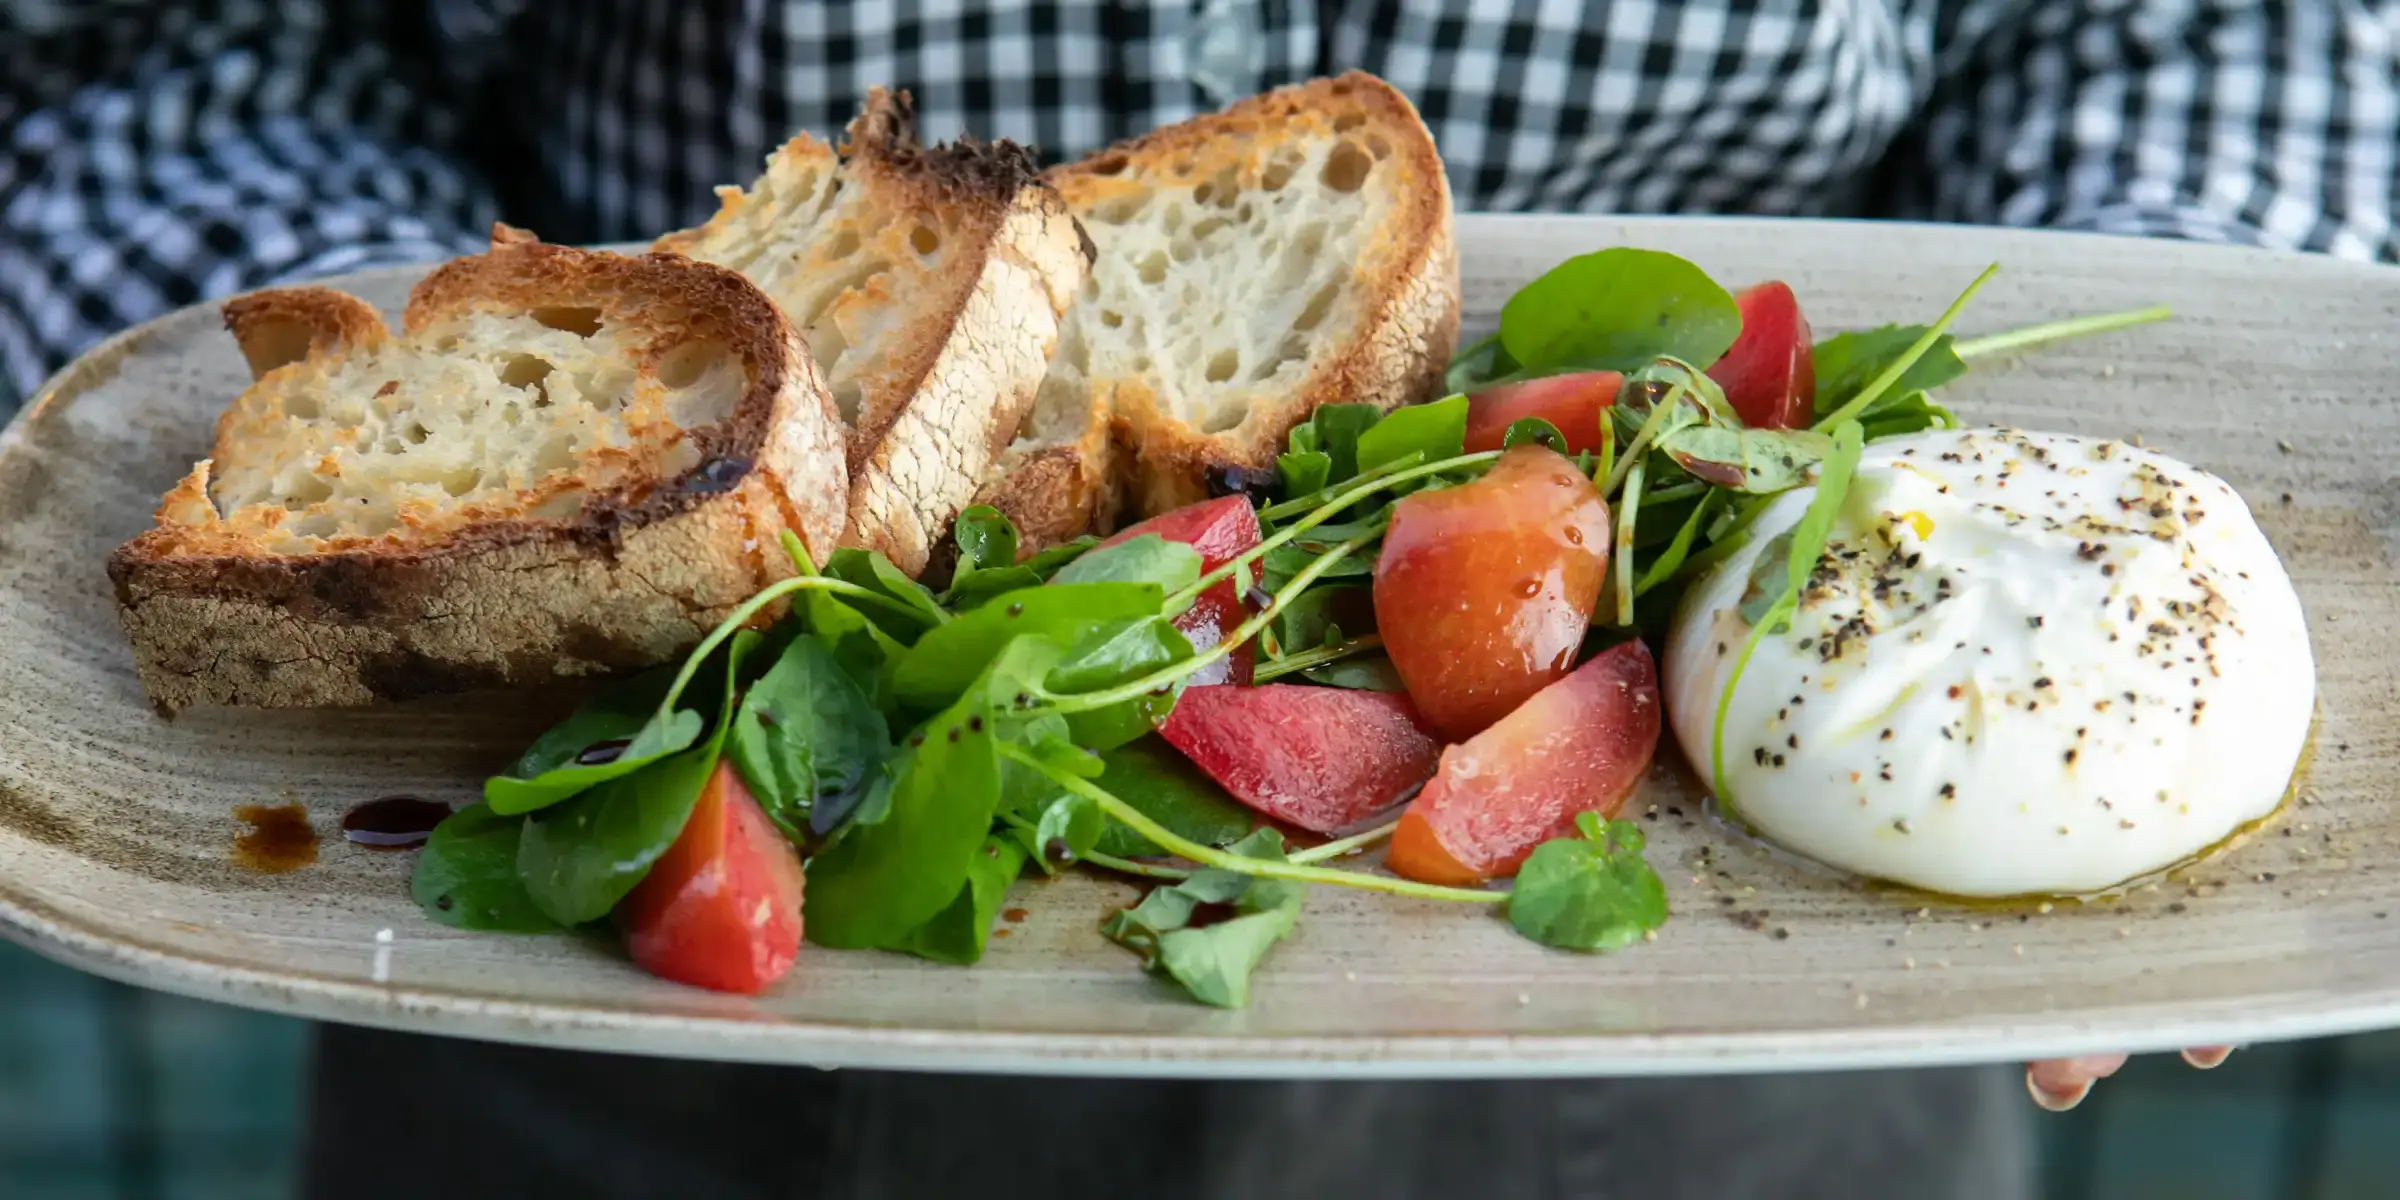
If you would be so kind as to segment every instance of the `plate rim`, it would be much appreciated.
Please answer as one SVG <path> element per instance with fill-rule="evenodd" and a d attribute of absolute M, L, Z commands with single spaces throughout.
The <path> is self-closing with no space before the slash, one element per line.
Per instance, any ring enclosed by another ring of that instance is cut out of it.
<path fill-rule="evenodd" d="M 0 935 L 67 966 L 134 986 L 308 1019 L 492 1041 L 647 1055 L 862 1068 L 1046 1075 L 1219 1078 L 1513 1078 L 1673 1075 L 1967 1065 L 2027 1057 L 2173 1050 L 2184 1046 L 2318 1037 L 2400 1026 L 2400 983 L 2292 997 L 2261 1017 L 2257 997 L 2122 1004 L 2055 1017 L 2032 1014 L 1872 1023 L 1846 1027 L 1698 1033 L 1327 1034 L 1105 1033 L 939 1030 L 761 1014 L 769 1018 L 636 1011 L 615 1005 L 527 999 L 469 989 L 396 986 L 265 967 L 167 944 L 102 920 L 70 916 L 21 878 L 0 878 Z M 1578 225 L 1617 230 L 1670 227 L 1872 228 L 1905 236 L 1968 235 L 2152 243 L 2177 252 L 2396 279 L 2400 267 L 2264 247 L 2168 241 L 2092 232 L 1834 218 L 1460 212 L 1457 233 L 1521 224 Z M 44 380 L 0 434 L 0 457 L 19 452 L 38 422 L 62 420 L 73 401 L 114 376 L 113 367 L 166 329 L 214 315 L 225 298 L 196 301 L 106 337 Z M 344 273 L 330 282 L 424 271 L 432 261 Z M 641 244 L 606 244 L 602 249 L 639 251 Z"/>

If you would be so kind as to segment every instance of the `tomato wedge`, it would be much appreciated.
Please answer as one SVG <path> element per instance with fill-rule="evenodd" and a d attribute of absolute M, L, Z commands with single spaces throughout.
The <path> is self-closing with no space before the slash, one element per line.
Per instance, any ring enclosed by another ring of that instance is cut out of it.
<path fill-rule="evenodd" d="M 1244 805 L 1271 817 L 1320 834 L 1341 829 L 1382 811 L 1433 772 L 1441 746 L 1422 725 L 1407 697 L 1398 694 L 1287 684 L 1268 684 L 1254 687 L 1214 686 L 1187 688 L 1158 732 Z"/>
<path fill-rule="evenodd" d="M 1453 741 L 1473 736 L 1567 671 L 1579 649 L 1603 583 L 1610 545 L 1609 514 L 1598 488 L 1567 459 L 1542 446 L 1522 445 L 1504 454 L 1482 478 L 1462 485 L 1409 495 L 1395 504 L 1374 576 L 1373 599 L 1385 651 L 1427 722 Z"/>
<path fill-rule="evenodd" d="M 1262 535 L 1255 511 L 1245 496 L 1233 495 L 1189 505 L 1136 524 L 1106 539 L 1101 545 L 1112 545 L 1147 533 L 1189 545 L 1201 555 L 1204 574 L 1258 545 Z M 1174 623 L 1189 639 L 1196 653 L 1217 645 L 1225 635 L 1240 625 L 1246 615 L 1241 595 L 1230 577 L 1204 591 Z M 1246 643 L 1221 660 L 1195 672 L 1191 678 L 1194 685 L 1232 682 L 1246 686 L 1252 679 L 1255 649 Z"/>
<path fill-rule="evenodd" d="M 1622 375 L 1609 370 L 1552 376 L 1497 386 L 1470 396 L 1464 446 L 1469 453 L 1502 449 L 1509 425 L 1528 417 L 1545 419 L 1564 435 L 1569 453 L 1598 452 L 1602 444 L 1602 416 L 1615 401 L 1622 385 Z"/>
<path fill-rule="evenodd" d="M 1638 639 L 1612 647 L 1546 688 L 1483 733 L 1442 753 L 1438 772 L 1402 816 L 1385 861 L 1392 871 L 1414 880 L 1461 886 L 1512 874 L 1542 841 L 1573 832 L 1573 816 L 1586 810 L 1613 817 L 1648 768 L 1660 734 L 1661 710 L 1656 670 L 1647 648 Z"/>
<path fill-rule="evenodd" d="M 1747 289 L 1735 296 L 1743 324 L 1737 340 L 1707 373 L 1724 392 L 1728 403 L 1745 424 L 1755 428 L 1806 428 L 1813 416 L 1815 385 L 1812 332 L 1789 285 L 1776 280 Z"/>
<path fill-rule="evenodd" d="M 763 812 L 730 763 L 721 761 L 709 778 L 682 833 L 614 912 L 632 959 L 651 973 L 675 981 L 743 995 L 760 993 L 787 972 L 797 956 L 802 932 L 803 871 L 797 852 Z"/>

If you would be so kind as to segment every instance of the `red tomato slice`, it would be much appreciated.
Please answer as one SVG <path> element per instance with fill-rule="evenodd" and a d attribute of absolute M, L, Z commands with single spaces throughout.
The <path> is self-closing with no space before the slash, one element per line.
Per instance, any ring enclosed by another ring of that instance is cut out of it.
<path fill-rule="evenodd" d="M 1189 505 L 1136 524 L 1106 539 L 1101 545 L 1112 545 L 1147 533 L 1190 545 L 1201 555 L 1204 574 L 1258 545 L 1262 534 L 1255 511 L 1245 497 L 1233 495 Z M 1242 599 L 1231 577 L 1207 589 L 1174 623 L 1187 636 L 1196 652 L 1206 651 L 1241 624 L 1246 615 Z M 1192 674 L 1194 685 L 1222 683 L 1250 684 L 1254 661 L 1254 648 L 1246 643 L 1227 657 Z"/>
<path fill-rule="evenodd" d="M 758 994 L 784 975 L 795 961 L 802 934 L 803 871 L 796 851 L 766 816 L 729 762 L 720 762 L 706 784 L 681 835 L 614 912 L 632 959 L 651 973 L 674 981 L 740 994 Z"/>
<path fill-rule="evenodd" d="M 1520 446 L 1504 455 L 1483 478 L 1463 485 L 1413 494 L 1396 503 L 1375 573 L 1372 596 L 1386 652 L 1427 723 L 1453 741 L 1473 736 L 1567 671 L 1579 649 L 1605 577 L 1610 543 L 1609 512 L 1596 487 L 1564 457 L 1541 446 Z"/>
<path fill-rule="evenodd" d="M 1646 647 L 1637 640 L 1614 646 L 1546 688 L 1483 733 L 1442 753 L 1438 772 L 1403 815 L 1386 857 L 1389 869 L 1419 881 L 1461 886 L 1513 873 L 1541 841 L 1573 832 L 1573 816 L 1586 810 L 1613 817 L 1647 770 L 1660 735 L 1661 709 L 1655 666 Z"/>
<path fill-rule="evenodd" d="M 1398 694 L 1286 684 L 1269 684 L 1252 687 L 1216 686 L 1187 688 L 1158 732 L 1241 802 L 1259 812 L 1303 829 L 1323 833 L 1350 826 L 1384 809 L 1433 771 L 1441 746 L 1422 725 L 1408 699 Z"/>
<path fill-rule="evenodd" d="M 1789 285 L 1778 281 L 1756 285 L 1735 296 L 1742 318 L 1741 334 L 1721 359 L 1706 372 L 1724 392 L 1728 403 L 1746 424 L 1755 428 L 1806 428 L 1813 416 L 1815 385 L 1812 332 Z"/>
<path fill-rule="evenodd" d="M 1622 385 L 1622 375 L 1611 370 L 1554 376 L 1498 386 L 1473 395 L 1469 401 L 1464 447 L 1469 453 L 1502 449 L 1508 427 L 1517 420 L 1534 416 L 1548 421 L 1564 435 L 1570 453 L 1598 452 L 1602 444 L 1601 415 L 1612 406 Z"/>

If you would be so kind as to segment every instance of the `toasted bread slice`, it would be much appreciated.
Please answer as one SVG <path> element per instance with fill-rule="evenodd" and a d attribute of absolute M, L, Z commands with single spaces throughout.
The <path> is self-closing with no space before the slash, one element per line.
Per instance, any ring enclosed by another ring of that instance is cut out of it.
<path fill-rule="evenodd" d="M 1449 192 L 1432 138 L 1405 97 L 1376 77 L 1353 73 L 1267 93 L 1115 147 L 1048 175 L 1100 249 L 1031 414 L 982 494 L 1041 542 L 1105 526 L 1119 517 L 1115 483 L 1123 479 L 1136 517 L 1204 498 L 1215 476 L 1270 469 L 1291 428 L 1324 403 L 1365 402 L 1387 407 L 1434 398 L 1455 343 L 1460 301 Z"/>
<path fill-rule="evenodd" d="M 225 319 L 257 378 L 220 418 L 212 454 L 162 500 L 155 526 L 116 550 L 108 565 L 144 687 L 163 713 L 203 703 L 267 706 L 347 705 L 658 663 L 686 650 L 738 604 L 792 568 L 776 542 L 786 528 L 822 556 L 841 533 L 847 493 L 842 428 L 827 390 L 795 330 L 759 289 L 734 272 L 664 254 L 636 258 L 546 245 L 502 228 L 491 252 L 442 265 L 416 286 L 397 334 L 363 301 L 318 287 L 256 293 L 225 303 Z"/>
<path fill-rule="evenodd" d="M 850 428 L 851 489 L 845 542 L 880 551 L 913 576 L 1018 430 L 1057 342 L 1060 318 L 1084 277 L 1092 251 L 1056 192 L 1040 179 L 1028 152 L 1008 142 L 918 146 L 908 95 L 874 89 L 839 153 L 811 136 L 797 136 L 769 157 L 765 173 L 750 189 L 722 188 L 720 210 L 705 226 L 660 237 L 654 247 L 740 270 L 772 296 L 803 333 Z"/>

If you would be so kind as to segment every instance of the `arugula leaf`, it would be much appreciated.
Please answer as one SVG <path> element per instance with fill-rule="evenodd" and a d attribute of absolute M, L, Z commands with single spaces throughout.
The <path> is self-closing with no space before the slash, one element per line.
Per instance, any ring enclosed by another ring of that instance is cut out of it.
<path fill-rule="evenodd" d="M 1468 411 L 1468 397 L 1456 394 L 1430 403 L 1395 408 L 1359 434 L 1355 449 L 1355 468 L 1361 472 L 1371 471 L 1416 452 L 1424 462 L 1435 462 L 1461 455 Z"/>
<path fill-rule="evenodd" d="M 1686 514 L 1669 544 L 1643 571 L 1635 586 L 1636 600 L 1672 578 L 1685 562 L 1700 531 L 1709 521 L 1725 492 L 1712 490 L 1702 494 Z"/>
<path fill-rule="evenodd" d="M 968 574 L 954 576 L 952 585 L 942 596 L 944 604 L 958 613 L 980 607 L 996 597 L 1011 591 L 1039 586 L 1043 581 L 1042 577 L 1027 565 L 1017 565 L 994 569 L 978 570 Z"/>
<path fill-rule="evenodd" d="M 1280 650 L 1278 656 L 1333 644 L 1377 630 L 1370 588 L 1360 583 L 1339 583 L 1328 581 L 1305 590 L 1280 613 L 1272 624 Z"/>
<path fill-rule="evenodd" d="M 1579 836 L 1553 838 L 1537 846 L 1518 873 L 1507 907 L 1510 924 L 1526 938 L 1554 948 L 1591 952 L 1615 949 L 1631 943 L 1663 924 L 1669 913 L 1663 885 L 1642 855 L 1644 837 L 1634 822 L 1605 819 L 1586 811 L 1574 817 Z"/>
<path fill-rule="evenodd" d="M 1815 415 L 1822 418 L 1855 395 L 1910 348 L 1930 327 L 1923 325 L 1887 325 L 1875 329 L 1842 333 L 1817 343 L 1811 350 L 1816 382 Z M 1945 334 L 1905 372 L 1887 394 L 1889 399 L 1870 406 L 1862 418 L 1914 393 L 1930 391 L 1964 376 L 1968 368 L 1955 352 L 1953 338 Z"/>
<path fill-rule="evenodd" d="M 1301 537 L 1269 550 L 1261 561 L 1262 585 L 1271 592 L 1280 589 L 1281 585 L 1346 538 L 1319 539 L 1315 529 Z M 1380 542 L 1350 554 L 1322 574 L 1321 579 L 1364 578 L 1374 573 Z"/>
<path fill-rule="evenodd" d="M 1305 896 L 1305 884 L 1206 868 L 1173 886 L 1154 889 L 1138 905 L 1111 915 L 1102 933 L 1139 954 L 1146 968 L 1174 980 L 1198 1001 L 1236 1009 L 1247 1004 L 1250 975 L 1269 950 L 1295 927 Z M 1279 832 L 1262 828 L 1228 848 L 1243 857 L 1281 861 L 1286 857 Z M 1233 915 L 1224 920 L 1206 920 L 1215 915 L 1203 906 L 1229 906 Z"/>
<path fill-rule="evenodd" d="M 1793 537 L 1792 531 L 1786 530 L 1769 539 L 1755 560 L 1738 605 L 1738 614 L 1746 625 L 1758 626 L 1783 602 L 1785 582 L 1789 574 L 1788 565 Z"/>
<path fill-rule="evenodd" d="M 1101 583 L 1054 583 L 1007 593 L 928 632 L 900 659 L 893 682 L 900 701 L 919 710 L 944 707 L 967 690 L 1014 638 L 1030 636 L 1072 646 L 1093 631 L 1160 613 L 1165 591 L 1156 583 Z"/>
<path fill-rule="evenodd" d="M 987 505 L 973 505 L 961 512 L 954 522 L 953 537 L 958 549 L 957 563 L 954 569 L 953 585 L 976 572 L 1016 566 L 1018 557 L 1019 534 L 1012 522 L 997 509 Z"/>
<path fill-rule="evenodd" d="M 1533 369 L 1565 365 L 1630 372 L 1663 355 L 1698 364 L 1714 363 L 1740 334 L 1741 318 L 1733 298 L 1694 264 L 1664 252 L 1621 247 L 1598 251 L 1567 260 L 1519 290 L 1504 306 L 1499 329 L 1500 344 L 1519 365 Z"/>
<path fill-rule="evenodd" d="M 1294 427 L 1287 440 L 1292 454 L 1321 453 L 1327 456 L 1328 475 L 1318 488 L 1350 479 L 1359 472 L 1358 444 L 1361 436 L 1381 419 L 1380 411 L 1371 403 L 1326 404 L 1313 411 L 1310 420 Z"/>
<path fill-rule="evenodd" d="M 1109 824 L 1099 807 L 1086 797 L 1071 793 L 1061 793 L 1045 808 L 1033 829 L 1018 832 L 1030 858 L 1045 875 L 1052 875 L 1089 856 Z"/>
<path fill-rule="evenodd" d="M 1101 690 L 1138 679 L 1195 656 L 1186 634 L 1161 615 L 1096 628 L 1081 638 L 1044 682 L 1045 688 L 1055 693 L 1070 694 Z M 1180 680 L 1165 696 L 1145 695 L 1104 708 L 1070 714 L 1066 719 L 1075 743 L 1097 751 L 1116 747 L 1150 732 L 1166 716 L 1182 689 Z"/>
<path fill-rule="evenodd" d="M 1339 660 L 1303 669 L 1300 675 L 1313 682 L 1333 687 L 1395 693 L 1405 692 L 1406 688 L 1386 654 L 1374 654 Z"/>
<path fill-rule="evenodd" d="M 1253 813 L 1230 797 L 1219 785 L 1161 738 L 1150 735 L 1104 753 L 1105 768 L 1095 783 L 1174 834 L 1206 845 L 1223 846 L 1249 833 L 1259 825 Z M 1110 820 L 1092 848 L 1115 857 L 1138 857 L 1164 854 L 1162 849 L 1121 823 Z"/>
<path fill-rule="evenodd" d="M 1552 423 L 1541 417 L 1524 417 L 1511 422 L 1504 434 L 1503 449 L 1511 449 L 1524 444 L 1536 444 L 1545 446 L 1563 455 L 1570 453 L 1569 444 L 1561 431 Z"/>
<path fill-rule="evenodd" d="M 951 965 L 974 965 L 986 950 L 993 923 L 1010 887 L 1020 873 L 1027 856 L 1011 839 L 995 835 L 987 837 L 979 851 L 969 857 L 966 879 L 952 903 L 885 947 Z"/>
<path fill-rule="evenodd" d="M 1052 769 L 1086 778 L 1097 778 L 1102 770 L 1101 758 L 1075 745 L 1066 718 L 1054 713 L 1039 713 L 1028 716 L 1005 716 L 1000 719 L 1000 740 L 1026 748 Z M 996 811 L 1002 815 L 1029 816 L 1042 810 L 1061 791 L 1050 775 L 1002 755 L 1000 793 Z M 992 697 L 995 708 L 1005 708 L 1009 697 Z"/>
<path fill-rule="evenodd" d="M 1946 408 L 1933 402 L 1925 393 L 1917 392 L 1872 404 L 1867 415 L 1860 418 L 1865 440 L 1869 442 L 1935 428 L 1957 428 L 1959 424 L 1955 415 Z"/>
<path fill-rule="evenodd" d="M 1333 465 L 1331 456 L 1321 451 L 1286 452 L 1278 457 L 1277 465 L 1284 497 L 1296 497 L 1318 493 L 1330 484 Z"/>
<path fill-rule="evenodd" d="M 907 647 L 868 617 L 827 590 L 809 589 L 797 592 L 793 610 L 804 627 L 815 634 L 878 710 L 890 715 L 898 709 L 892 678 Z M 805 561 L 795 557 L 795 565 L 801 575 L 817 574 Z"/>
<path fill-rule="evenodd" d="M 1861 455 L 1862 431 L 1853 423 L 1846 422 L 1833 431 L 1833 446 L 1823 463 L 1816 485 L 1818 491 L 1792 532 L 1792 544 L 1787 560 L 1786 594 L 1797 597 L 1814 572 L 1843 505 Z"/>
<path fill-rule="evenodd" d="M 1790 531 L 1784 547 L 1784 577 L 1781 589 L 1769 588 L 1754 571 L 1749 587 L 1762 595 L 1773 589 L 1778 597 L 1751 624 L 1715 706 L 1711 732 L 1709 777 L 1715 781 L 1718 801 L 1731 812 L 1736 800 L 1726 781 L 1723 757 L 1725 724 L 1730 707 L 1749 660 L 1761 641 L 1780 625 L 1787 626 L 1798 599 L 1823 554 L 1826 541 L 1842 509 L 1861 453 L 1864 435 L 1857 421 L 1847 419 L 1833 428 L 1834 447 L 1825 460 L 1806 511 Z M 1762 548 L 1762 562 L 1777 548 L 1771 543 Z M 1745 594 L 1742 612 L 1749 614 L 1753 598 Z"/>
<path fill-rule="evenodd" d="M 809 825 L 808 814 L 818 802 L 848 808 L 863 796 L 890 750 L 891 738 L 885 718 L 819 640 L 805 635 L 793 640 L 765 675 L 750 687 L 734 713 L 726 751 L 766 814 L 795 840 Z"/>
<path fill-rule="evenodd" d="M 855 548 L 842 548 L 832 552 L 821 573 L 886 596 L 914 611 L 915 616 L 902 616 L 870 605 L 871 611 L 859 610 L 894 639 L 906 644 L 948 619 L 948 614 L 930 591 L 907 575 L 879 553 Z"/>
<path fill-rule="evenodd" d="M 1832 449 L 1830 436 L 1806 430 L 1738 429 L 1701 425 L 1674 430 L 1658 438 L 1654 444 L 1686 472 L 1719 488 L 1750 493 L 1770 493 L 1788 490 L 1806 482 L 1811 469 Z"/>
<path fill-rule="evenodd" d="M 682 664 L 671 663 L 609 686 L 590 697 L 572 714 L 542 734 L 503 774 L 486 779 L 483 795 L 494 812 L 503 815 L 519 815 L 555 804 L 601 783 L 628 775 L 694 743 L 705 728 L 701 713 L 681 706 L 663 714 L 658 710 Z"/>
<path fill-rule="evenodd" d="M 703 742 L 535 813 L 525 821 L 518 845 L 517 871 L 532 902 L 560 924 L 577 925 L 604 917 L 678 838 L 717 762 L 727 735 L 743 659 L 761 638 L 755 631 L 741 629 L 726 646 L 723 698 L 713 734 Z"/>
<path fill-rule="evenodd" d="M 976 608 L 1007 592 L 1037 586 L 1051 578 L 1097 545 L 1098 539 L 1089 534 L 1068 542 L 1047 547 L 1012 565 L 986 567 L 969 572 L 954 573 L 953 582 L 942 598 L 944 604 L 959 612 Z"/>
<path fill-rule="evenodd" d="M 906 739 L 892 771 L 887 812 L 874 824 L 853 823 L 836 842 L 810 862 L 805 932 L 810 941 L 836 948 L 866 948 L 891 945 L 953 903 L 967 881 L 971 860 L 984 843 L 1000 800 L 1001 778 L 996 743 L 999 721 L 992 699 L 1026 690 L 1055 662 L 1057 648 L 1035 637 L 1017 637 L 1006 643 L 954 702 Z"/>
<path fill-rule="evenodd" d="M 1445 388 L 1452 392 L 1473 392 L 1482 385 L 1509 375 L 1517 369 L 1517 364 L 1509 358 L 1499 333 L 1495 332 L 1457 354 L 1445 371 Z"/>
<path fill-rule="evenodd" d="M 1052 579 L 1060 570 L 1097 546 L 1099 538 L 1087 534 L 1066 542 L 1043 548 L 1024 560 L 1023 564 L 1045 581 Z"/>
<path fill-rule="evenodd" d="M 1123 542 L 1093 550 L 1059 570 L 1051 582 L 1057 585 L 1104 583 L 1156 583 L 1168 595 L 1194 584 L 1201 574 L 1202 557 L 1188 544 L 1169 541 L 1158 534 L 1143 534 Z"/>
<path fill-rule="evenodd" d="M 562 928 L 534 903 L 517 873 L 517 859 L 524 818 L 497 815 L 487 805 L 478 804 L 452 814 L 437 825 L 419 853 L 411 879 L 411 896 L 429 918 L 441 924 L 472 930 L 536 933 Z"/>

